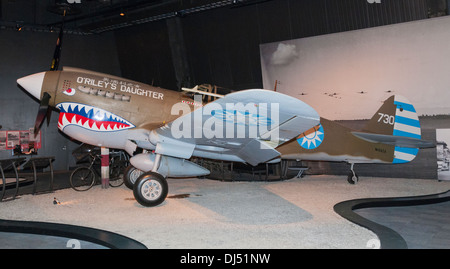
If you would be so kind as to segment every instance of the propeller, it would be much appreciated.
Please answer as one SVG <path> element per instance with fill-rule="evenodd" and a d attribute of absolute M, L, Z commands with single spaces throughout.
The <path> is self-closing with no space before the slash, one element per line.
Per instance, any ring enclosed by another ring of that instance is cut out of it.
<path fill-rule="evenodd" d="M 56 44 L 56 45 L 53 58 L 51 64 L 50 71 L 53 71 L 58 69 L 60 58 L 62 46 L 63 33 L 65 13 L 64 11 L 62 23 Z"/>
<path fill-rule="evenodd" d="M 44 92 L 41 100 L 38 112 L 35 123 L 34 130 L 35 137 L 39 132 L 42 125 L 45 119 L 47 119 L 47 126 L 49 125 L 51 116 L 52 109 L 49 105 L 49 103 L 51 96 L 48 92 Z M 59 65 L 62 46 L 62 42 L 64 25 L 64 19 L 66 15 L 66 10 L 64 10 L 62 23 L 58 37 L 53 57 L 51 64 L 50 71 L 53 71 L 57 70 Z"/>
<path fill-rule="evenodd" d="M 51 112 L 51 108 L 49 105 L 49 101 L 51 97 L 47 92 L 44 92 L 43 96 L 41 100 L 38 112 L 35 123 L 34 130 L 34 135 L 36 136 L 39 131 L 42 124 L 46 117 L 47 119 L 47 126 L 49 125 Z"/>

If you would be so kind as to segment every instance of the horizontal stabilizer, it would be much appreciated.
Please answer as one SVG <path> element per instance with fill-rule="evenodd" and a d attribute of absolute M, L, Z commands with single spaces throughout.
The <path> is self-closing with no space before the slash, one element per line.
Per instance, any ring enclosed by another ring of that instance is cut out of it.
<path fill-rule="evenodd" d="M 380 143 L 397 146 L 397 147 L 416 148 L 432 148 L 436 146 L 434 142 L 408 137 L 388 135 L 385 135 L 369 133 L 356 132 L 352 132 L 352 134 L 359 138 L 369 142 L 376 143 Z"/>

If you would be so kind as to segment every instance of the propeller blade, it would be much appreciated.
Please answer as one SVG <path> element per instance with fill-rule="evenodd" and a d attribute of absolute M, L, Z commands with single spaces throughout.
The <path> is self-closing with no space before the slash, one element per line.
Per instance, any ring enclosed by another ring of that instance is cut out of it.
<path fill-rule="evenodd" d="M 39 131 L 42 124 L 44 120 L 47 116 L 49 112 L 48 111 L 50 110 L 51 113 L 51 109 L 49 109 L 49 104 L 48 106 L 51 96 L 46 92 L 45 91 L 41 100 L 40 105 L 36 119 L 34 129 L 34 135 L 36 136 Z"/>
<path fill-rule="evenodd" d="M 55 49 L 53 58 L 51 64 L 50 71 L 54 71 L 57 70 L 59 65 L 62 47 L 62 43 L 64 30 L 64 21 L 66 14 L 67 10 L 65 10 L 64 9 L 62 22 Z"/>
<path fill-rule="evenodd" d="M 46 118 L 47 120 L 47 126 L 49 126 L 51 117 L 52 111 L 51 107 L 48 107 L 47 112 Z"/>
<path fill-rule="evenodd" d="M 61 27 L 58 38 L 57 40 L 53 58 L 51 64 L 50 70 L 53 71 L 58 69 L 62 47 L 63 30 L 63 26 L 61 26 Z"/>

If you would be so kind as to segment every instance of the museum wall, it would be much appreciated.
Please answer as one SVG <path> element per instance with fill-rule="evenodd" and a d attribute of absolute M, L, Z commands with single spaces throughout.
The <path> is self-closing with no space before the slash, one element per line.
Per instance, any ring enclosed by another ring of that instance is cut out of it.
<path fill-rule="evenodd" d="M 18 78 L 35 73 L 49 70 L 58 34 L 41 32 L 0 30 L 0 93 L 2 97 L 0 101 L 0 119 L 1 131 L 16 130 L 26 130 L 33 128 L 39 105 L 38 101 L 20 89 L 16 82 Z M 60 66 L 71 66 L 109 73 L 115 75 L 121 75 L 114 38 L 112 32 L 102 35 L 94 35 L 84 36 L 68 34 L 64 35 Z M 57 127 L 58 113 L 53 111 L 49 128 L 45 122 L 42 127 L 42 147 L 39 151 L 38 157 L 49 156 L 55 156 L 54 169 L 63 170 L 74 164 L 72 150 L 78 146 L 77 142 L 72 141 L 60 132 Z M 0 150 L 0 158 L 11 158 L 12 150 Z"/>
<path fill-rule="evenodd" d="M 316 109 L 322 117 L 332 120 L 367 119 L 371 117 L 383 101 L 394 94 L 402 95 L 412 102 L 420 116 L 450 114 L 447 100 L 450 96 L 447 89 L 450 82 L 448 75 L 450 52 L 448 45 L 450 41 L 450 16 L 442 17 L 373 28 L 299 39 L 288 40 L 261 45 L 261 59 L 264 72 L 263 78 L 265 87 L 272 86 L 278 80 L 277 91 L 294 96 L 302 94 L 300 98 Z"/>
<path fill-rule="evenodd" d="M 191 68 L 192 80 L 193 84 L 206 83 L 213 84 L 236 90 L 262 87 L 261 68 L 259 57 L 259 45 L 265 43 L 353 30 L 427 18 L 427 8 L 425 0 L 402 1 L 383 1 L 383 4 L 369 4 L 365 1 L 357 0 L 344 1 L 326 0 L 278 0 L 265 2 L 255 5 L 233 8 L 215 10 L 210 12 L 182 18 L 184 34 Z"/>
<path fill-rule="evenodd" d="M 173 31 L 168 31 L 167 23 L 162 21 L 131 27 L 115 31 L 120 62 L 124 76 L 170 89 L 178 90 L 175 73 L 185 73 L 183 80 L 184 86 L 193 86 L 204 83 L 216 85 L 235 90 L 263 87 L 262 82 L 259 49 L 260 44 L 297 38 L 307 37 L 379 26 L 428 18 L 430 10 L 429 3 L 435 1 L 419 0 L 386 0 L 379 4 L 369 4 L 363 0 L 336 1 L 332 0 L 278 0 L 263 2 L 258 4 L 216 9 L 179 18 L 182 36 L 174 39 L 182 40 L 186 56 L 182 57 L 172 57 Z M 177 66 L 187 66 L 189 70 L 175 70 Z M 188 62 L 181 65 L 176 62 L 183 58 Z"/>
<path fill-rule="evenodd" d="M 169 41 L 166 22 L 164 21 L 157 21 L 159 22 L 148 23 L 122 29 L 115 32 L 115 40 L 117 44 L 117 52 L 122 72 L 123 77 L 148 84 L 174 90 L 177 90 L 175 74 Z"/>

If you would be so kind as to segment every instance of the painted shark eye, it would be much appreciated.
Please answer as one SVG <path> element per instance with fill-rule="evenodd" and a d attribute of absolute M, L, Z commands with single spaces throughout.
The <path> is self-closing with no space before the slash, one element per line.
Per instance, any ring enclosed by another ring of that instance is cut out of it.
<path fill-rule="evenodd" d="M 69 88 L 65 90 L 64 91 L 63 93 L 69 96 L 73 96 L 75 93 L 75 89 L 71 88 Z"/>

